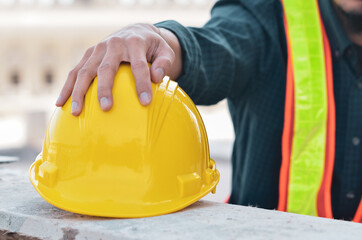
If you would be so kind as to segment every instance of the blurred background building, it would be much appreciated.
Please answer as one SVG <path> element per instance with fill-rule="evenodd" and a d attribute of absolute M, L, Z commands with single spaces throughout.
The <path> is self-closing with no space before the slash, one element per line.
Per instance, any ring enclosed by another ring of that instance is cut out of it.
<path fill-rule="evenodd" d="M 113 32 L 127 25 L 139 22 L 154 23 L 165 20 L 174 19 L 187 26 L 201 26 L 209 19 L 210 10 L 215 0 L 0 0 L 0 151 L 1 159 L 6 159 L 5 155 L 10 159 L 20 159 L 18 163 L 10 165 L 19 168 L 27 168 L 40 151 L 48 119 L 55 107 L 54 103 L 69 72 L 81 58 L 86 49 L 102 40 Z M 233 127 L 224 101 L 212 107 L 199 107 L 207 129 L 210 143 L 211 155 L 217 162 L 222 174 L 218 197 L 209 199 L 222 201 L 228 193 L 230 188 L 230 160 L 233 137 Z"/>

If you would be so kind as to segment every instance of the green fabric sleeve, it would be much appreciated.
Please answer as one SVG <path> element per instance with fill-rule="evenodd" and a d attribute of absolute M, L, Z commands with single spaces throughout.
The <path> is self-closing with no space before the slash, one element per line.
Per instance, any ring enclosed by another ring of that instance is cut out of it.
<path fill-rule="evenodd" d="M 175 21 L 166 21 L 155 24 L 155 26 L 168 29 L 174 33 L 178 38 L 182 49 L 183 65 L 182 75 L 177 80 L 182 88 L 189 94 L 196 104 L 207 105 L 214 104 L 225 98 L 234 98 L 241 94 L 252 80 L 258 78 L 259 59 L 263 57 L 262 52 L 266 44 L 265 34 L 255 17 L 237 1 L 219 1 L 212 10 L 210 19 L 202 28 L 189 27 L 185 27 Z"/>

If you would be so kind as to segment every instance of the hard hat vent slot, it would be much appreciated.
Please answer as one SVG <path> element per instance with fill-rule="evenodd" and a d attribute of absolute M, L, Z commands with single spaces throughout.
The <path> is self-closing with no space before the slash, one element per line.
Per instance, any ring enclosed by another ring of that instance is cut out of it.
<path fill-rule="evenodd" d="M 39 171 L 39 167 L 42 163 L 42 154 L 40 153 L 37 157 L 34 164 L 34 172 L 36 173 L 40 172 Z M 39 179 L 39 175 L 37 174 L 35 176 L 36 181 L 37 180 Z"/>
<path fill-rule="evenodd" d="M 216 164 L 214 160 L 210 159 L 209 164 L 209 168 L 213 171 L 217 170 L 216 169 Z"/>
<path fill-rule="evenodd" d="M 206 181 L 209 185 L 210 184 L 217 178 L 216 167 L 216 162 L 215 164 L 214 160 L 210 159 L 209 163 L 209 167 L 210 168 L 206 169 Z"/>

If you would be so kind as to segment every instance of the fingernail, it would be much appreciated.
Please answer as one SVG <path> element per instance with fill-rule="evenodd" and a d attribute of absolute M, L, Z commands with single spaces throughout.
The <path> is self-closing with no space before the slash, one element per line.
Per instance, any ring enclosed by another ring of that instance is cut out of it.
<path fill-rule="evenodd" d="M 159 73 L 162 77 L 162 79 L 165 75 L 163 68 L 158 68 L 155 70 L 159 72 Z"/>
<path fill-rule="evenodd" d="M 102 97 L 100 101 L 100 105 L 102 109 L 104 109 L 108 107 L 109 105 L 109 101 L 107 97 Z"/>
<path fill-rule="evenodd" d="M 76 112 L 78 109 L 78 103 L 76 102 L 72 102 L 71 105 L 71 112 L 72 114 Z"/>
<path fill-rule="evenodd" d="M 149 94 L 146 92 L 144 92 L 140 94 L 140 100 L 142 105 L 145 105 L 149 104 L 151 99 L 150 98 Z"/>
<path fill-rule="evenodd" d="M 61 102 L 63 98 L 62 96 L 59 96 L 56 102 L 56 105 L 60 105 Z"/>

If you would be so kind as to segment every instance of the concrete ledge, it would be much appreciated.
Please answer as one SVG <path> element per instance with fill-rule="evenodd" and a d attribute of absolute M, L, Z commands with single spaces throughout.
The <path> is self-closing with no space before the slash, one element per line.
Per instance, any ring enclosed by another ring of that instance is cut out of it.
<path fill-rule="evenodd" d="M 26 173 L 19 171 L 0 169 L 0 239 L 120 239 L 166 239 L 209 239 L 320 239 L 361 239 L 362 233 L 362 224 L 299 215 L 248 207 L 204 201 L 200 201 L 185 209 L 176 213 L 155 217 L 139 219 L 115 219 L 91 217 L 70 213 L 54 207 L 43 200 L 32 187 L 27 177 Z"/>

